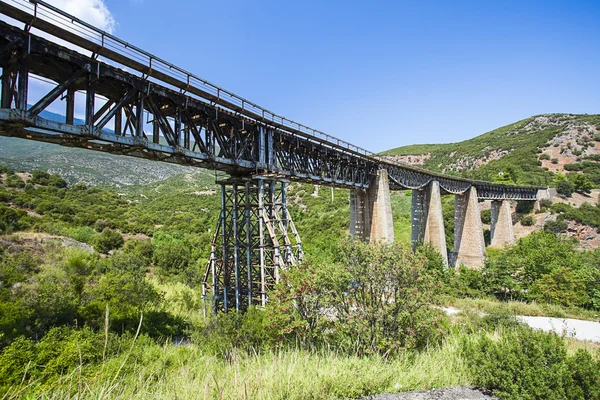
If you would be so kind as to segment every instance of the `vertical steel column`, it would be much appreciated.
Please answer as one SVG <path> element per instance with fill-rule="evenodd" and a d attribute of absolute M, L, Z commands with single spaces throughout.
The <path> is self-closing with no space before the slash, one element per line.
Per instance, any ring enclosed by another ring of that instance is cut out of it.
<path fill-rule="evenodd" d="M 73 125 L 74 123 L 75 98 L 75 91 L 72 87 L 68 87 L 66 93 L 66 123 L 69 124 Z"/>
<path fill-rule="evenodd" d="M 259 224 L 259 254 L 260 260 L 260 291 L 261 305 L 265 307 L 267 298 L 266 295 L 267 288 L 266 283 L 266 271 L 265 248 L 265 223 L 264 216 L 265 212 L 264 197 L 264 181 L 260 178 L 258 181 L 258 202 Z"/>
<path fill-rule="evenodd" d="M 144 110 L 144 94 L 140 91 L 138 94 L 138 98 L 136 104 L 136 125 L 134 134 L 138 137 L 144 137 L 144 120 L 143 116 Z"/>
<path fill-rule="evenodd" d="M 85 123 L 90 129 L 93 127 L 95 110 L 95 86 L 96 81 L 91 73 L 88 75 L 88 79 L 86 91 L 86 100 L 85 119 Z"/>
<path fill-rule="evenodd" d="M 4 66 L 2 73 L 2 88 L 0 104 L 0 108 L 11 108 L 12 103 L 13 99 L 13 94 L 14 90 L 12 86 L 14 81 L 14 71 L 8 66 Z"/>
<path fill-rule="evenodd" d="M 259 125 L 258 129 L 259 133 L 259 163 L 258 167 L 264 169 L 268 168 L 267 167 L 267 160 L 266 133 L 266 129 L 263 125 Z"/>
<path fill-rule="evenodd" d="M 253 256 L 252 235 L 251 228 L 252 230 L 251 217 L 251 203 L 250 182 L 247 181 L 245 184 L 245 193 L 246 201 L 244 214 L 245 218 L 246 230 L 246 255 L 247 277 L 247 286 L 248 306 L 252 306 L 253 293 L 253 289 L 252 285 L 253 281 L 253 269 L 252 260 Z"/>
<path fill-rule="evenodd" d="M 234 291 L 235 295 L 235 302 L 236 310 L 240 311 L 240 279 L 239 256 L 239 243 L 238 220 L 238 187 L 235 182 L 232 186 L 232 222 L 233 244 L 233 255 L 234 271 L 235 287 Z"/>
<path fill-rule="evenodd" d="M 122 118 L 123 112 L 122 108 L 116 111 L 114 119 L 115 120 L 114 129 L 115 135 L 119 136 L 123 134 L 122 123 Z"/>
<path fill-rule="evenodd" d="M 16 108 L 20 110 L 27 110 L 28 83 L 29 67 L 29 55 L 25 54 L 21 58 L 19 66 L 17 89 Z"/>
<path fill-rule="evenodd" d="M 222 247 L 222 261 L 223 259 L 222 269 L 221 273 L 223 274 L 223 307 L 225 312 L 229 311 L 228 310 L 227 295 L 227 289 L 229 281 L 228 276 L 228 272 L 229 268 L 228 263 L 228 230 L 226 229 L 227 223 L 226 225 L 227 206 L 226 202 L 227 194 L 226 188 L 224 184 L 221 184 L 221 206 L 222 208 L 221 213 L 221 217 Z"/>

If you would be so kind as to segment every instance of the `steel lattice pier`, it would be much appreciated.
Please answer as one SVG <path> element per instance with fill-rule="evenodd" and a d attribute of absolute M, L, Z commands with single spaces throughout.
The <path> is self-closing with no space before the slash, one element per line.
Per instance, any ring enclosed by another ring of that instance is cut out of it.
<path fill-rule="evenodd" d="M 278 282 L 281 270 L 301 262 L 303 255 L 302 244 L 290 214 L 287 209 L 286 188 L 286 181 L 258 177 L 253 179 L 243 178 L 234 178 L 220 183 L 221 191 L 221 211 L 213 239 L 210 257 L 203 282 L 203 293 L 206 300 L 212 301 L 215 311 L 243 310 L 252 305 L 266 305 L 269 290 Z"/>

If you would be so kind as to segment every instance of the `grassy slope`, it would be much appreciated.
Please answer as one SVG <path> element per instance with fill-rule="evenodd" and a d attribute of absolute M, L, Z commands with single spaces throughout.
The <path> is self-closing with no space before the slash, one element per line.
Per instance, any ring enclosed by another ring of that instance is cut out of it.
<path fill-rule="evenodd" d="M 527 119 L 511 124 L 462 142 L 443 144 L 418 144 L 391 149 L 380 154 L 389 156 L 398 155 L 415 155 L 431 153 L 431 157 L 425 162 L 424 167 L 436 171 L 441 171 L 447 166 L 455 162 L 459 159 L 472 160 L 480 157 L 484 157 L 495 151 L 509 150 L 510 153 L 479 168 L 461 174 L 469 177 L 487 180 L 496 180 L 499 172 L 505 172 L 510 165 L 517 171 L 519 183 L 547 185 L 552 175 L 538 166 L 537 160 L 538 156 L 537 149 L 545 146 L 550 139 L 564 131 L 565 126 L 559 126 L 539 124 L 531 130 L 523 129 L 537 117 L 532 117 Z M 566 115 L 560 114 L 551 116 L 560 121 L 572 123 L 587 123 L 600 126 L 600 115 Z M 445 171 L 451 174 L 457 172 Z"/>

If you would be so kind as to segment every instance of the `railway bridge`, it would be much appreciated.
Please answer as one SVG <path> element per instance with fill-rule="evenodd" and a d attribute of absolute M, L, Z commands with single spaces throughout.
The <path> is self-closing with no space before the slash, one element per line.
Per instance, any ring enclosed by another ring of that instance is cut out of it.
<path fill-rule="evenodd" d="M 300 236 L 287 209 L 286 186 L 291 180 L 350 189 L 351 234 L 367 241 L 394 241 L 390 190 L 413 190 L 412 233 L 413 246 L 426 242 L 437 248 L 448 263 L 440 196 L 455 195 L 455 247 L 450 262 L 478 269 L 484 261 L 485 245 L 479 209 L 479 200 L 492 200 L 492 245 L 501 246 L 514 241 L 509 202 L 516 200 L 537 201 L 544 192 L 542 188 L 504 185 L 444 175 L 382 158 L 366 150 L 279 115 L 94 27 L 45 2 L 36 0 L 0 0 L 0 66 L 1 70 L 0 135 L 27 139 L 221 171 L 229 176 L 220 182 L 222 207 L 204 280 L 205 294 L 213 298 L 216 310 L 243 309 L 250 305 L 266 303 L 269 288 L 277 282 L 280 270 L 301 262 L 303 254 Z M 64 121 L 48 120 L 39 115 L 51 105 L 64 107 Z M 34 97 L 29 87 L 32 78 L 52 83 L 45 94 Z M 76 104 L 84 109 L 82 121 L 75 118 Z"/>

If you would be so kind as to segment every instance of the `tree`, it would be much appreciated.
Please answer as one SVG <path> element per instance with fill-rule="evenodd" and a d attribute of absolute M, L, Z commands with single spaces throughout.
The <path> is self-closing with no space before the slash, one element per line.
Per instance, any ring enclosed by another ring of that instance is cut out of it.
<path fill-rule="evenodd" d="M 587 179 L 584 175 L 576 174 L 572 179 L 574 190 L 576 192 L 584 194 L 589 194 L 593 188 L 593 183 L 588 180 Z"/>
<path fill-rule="evenodd" d="M 367 244 L 356 241 L 351 241 L 341 246 L 333 265 L 321 266 L 311 271 L 300 265 L 300 273 L 291 272 L 279 285 L 273 297 L 274 309 L 279 309 L 280 323 L 278 328 L 282 335 L 291 334 L 291 340 L 297 332 L 319 333 L 323 342 L 336 342 L 341 350 L 363 354 L 390 354 L 409 348 L 421 348 L 440 339 L 446 318 L 427 307 L 433 296 L 433 282 L 424 265 L 424 260 L 413 253 L 409 246 L 397 244 Z"/>
<path fill-rule="evenodd" d="M 574 185 L 572 182 L 565 179 L 559 180 L 556 186 L 557 193 L 566 197 L 570 197 L 575 189 Z"/>
<path fill-rule="evenodd" d="M 531 296 L 548 303 L 559 304 L 566 307 L 577 306 L 584 306 L 589 300 L 586 291 L 585 282 L 577 276 L 576 272 L 571 268 L 558 268 L 554 270 L 549 274 L 544 275 L 533 285 Z"/>

